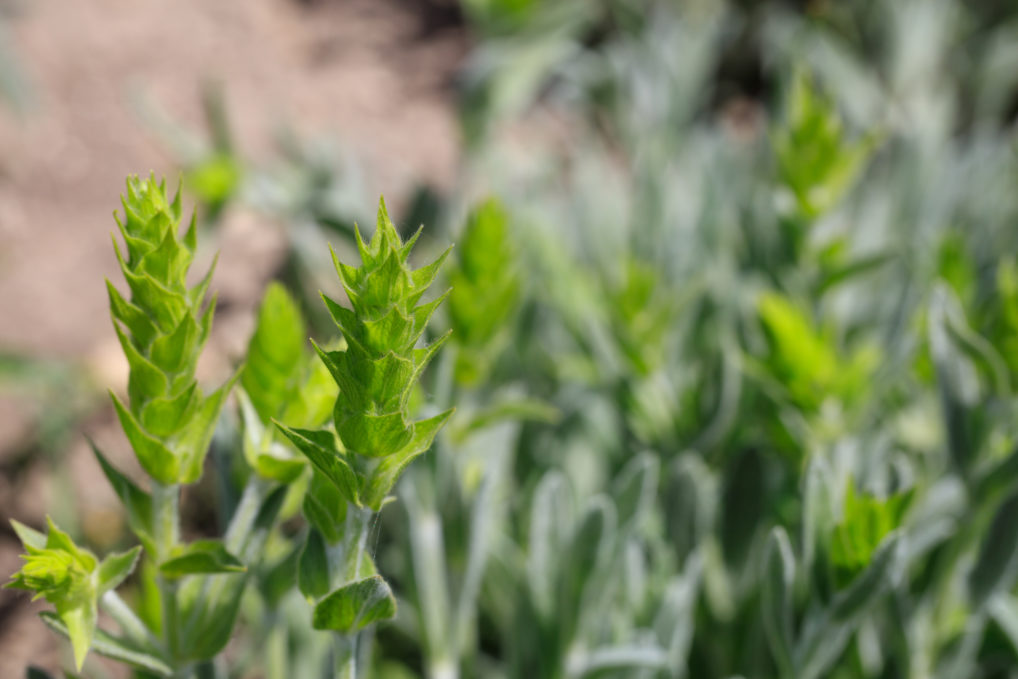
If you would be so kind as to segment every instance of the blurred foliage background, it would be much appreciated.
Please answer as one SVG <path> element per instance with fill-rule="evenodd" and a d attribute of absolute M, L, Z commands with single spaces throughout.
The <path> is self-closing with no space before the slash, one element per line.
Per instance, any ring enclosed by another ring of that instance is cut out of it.
<path fill-rule="evenodd" d="M 313 338 L 331 340 L 317 290 L 333 286 L 325 243 L 350 251 L 355 221 L 366 230 L 385 162 L 399 167 L 398 223 L 407 233 L 424 223 L 421 262 L 451 240 L 457 244 L 445 280 L 452 289 L 441 324 L 455 331 L 419 396 L 436 412 L 455 404 L 459 410 L 430 453 L 411 469 L 376 528 L 375 558 L 401 599 L 398 621 L 377 630 L 371 677 L 406 677 L 794 677 L 881 678 L 1018 677 L 1018 400 L 1018 145 L 1018 13 L 1011 3 L 896 0 L 790 3 L 642 0 L 421 0 L 386 10 L 413 29 L 384 44 L 411 55 L 397 64 L 410 70 L 427 43 L 455 42 L 438 86 L 455 151 L 443 174 L 407 161 L 369 124 L 357 145 L 384 149 L 373 168 L 295 113 L 265 148 L 246 149 L 232 90 L 247 76 L 236 62 L 202 88 L 200 113 L 182 121 L 140 92 L 130 110 L 199 207 L 208 253 L 237 239 L 269 242 L 269 265 L 246 280 L 254 293 L 223 296 L 239 310 L 220 332 L 224 365 L 243 357 L 262 286 L 273 277 L 295 297 Z M 113 546 L 127 536 L 68 470 L 67 453 L 85 430 L 98 436 L 111 423 L 100 389 L 117 369 L 84 352 L 34 351 L 11 324 L 17 313 L 4 314 L 0 382 L 21 424 L 2 450 L 2 513 L 34 516 L 23 495 L 49 483 L 45 507 L 90 544 Z M 302 633 L 303 601 L 284 587 L 302 541 L 297 519 L 269 540 L 270 563 L 241 613 L 244 625 L 222 677 L 313 677 L 326 649 Z M 33 11 L 28 3 L 0 9 L 0 93 L 10 128 L 32 130 L 33 67 L 10 38 Z M 211 458 L 231 479 L 245 475 L 245 423 L 235 407 L 221 421 Z M 229 483 L 198 485 L 188 497 L 191 532 L 209 531 L 237 498 Z M 0 648 L 43 630 L 37 622 L 14 623 L 29 604 L 4 593 L 0 617 Z M 44 314 L 61 316 L 76 294 L 59 272 L 44 266 L 51 287 Z M 309 22 L 344 19 L 342 4 L 319 1 L 292 8 Z M 0 292 L 37 306 L 9 283 Z M 88 677 L 112 671 L 96 660 Z M 238 214 L 252 223 L 237 233 Z"/>

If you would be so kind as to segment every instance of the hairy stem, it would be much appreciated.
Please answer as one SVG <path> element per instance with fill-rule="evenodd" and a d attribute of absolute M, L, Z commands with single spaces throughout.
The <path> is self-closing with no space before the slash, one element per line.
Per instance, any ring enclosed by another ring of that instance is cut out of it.
<path fill-rule="evenodd" d="M 154 482 L 152 489 L 154 529 L 154 537 L 156 550 L 155 561 L 160 564 L 168 559 L 179 542 L 179 485 L 164 485 Z M 169 660 L 175 666 L 179 653 L 179 629 L 176 582 L 160 575 L 157 579 L 160 593 L 163 623 L 163 636 Z"/>
<path fill-rule="evenodd" d="M 159 640 L 154 636 L 148 627 L 115 591 L 111 590 L 105 593 L 100 600 L 103 610 L 107 612 L 119 626 L 122 632 L 128 639 L 157 649 L 161 647 Z"/>
<path fill-rule="evenodd" d="M 245 486 L 244 490 L 231 518 L 224 537 L 224 543 L 228 551 L 240 557 L 244 547 L 249 537 L 262 504 L 271 488 L 271 484 L 256 474 L 252 473 Z"/>
<path fill-rule="evenodd" d="M 344 542 L 346 546 L 346 575 L 349 583 L 360 579 L 365 550 L 370 527 L 374 514 L 370 509 L 349 506 L 347 516 L 347 528 Z M 357 679 L 357 666 L 358 644 L 361 634 L 355 633 L 350 635 L 340 634 L 335 635 L 333 646 L 337 679 Z"/>

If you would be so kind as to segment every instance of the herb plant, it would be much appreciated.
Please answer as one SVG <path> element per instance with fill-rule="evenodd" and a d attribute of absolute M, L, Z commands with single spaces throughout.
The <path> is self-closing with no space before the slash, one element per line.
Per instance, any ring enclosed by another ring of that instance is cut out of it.
<path fill-rule="evenodd" d="M 239 205 L 267 210 L 286 231 L 284 261 L 264 296 L 228 405 L 194 387 L 192 360 L 207 334 L 209 308 L 181 276 L 195 244 L 190 232 L 166 241 L 181 212 L 148 181 L 131 185 L 122 251 L 129 288 L 111 302 L 132 368 L 129 396 L 116 406 L 151 483 L 131 482 L 99 456 L 142 546 L 98 558 L 72 528 L 15 526 L 28 554 L 12 585 L 44 596 L 56 608 L 43 619 L 75 643 L 131 664 L 140 675 L 234 678 L 625 679 L 776 677 L 783 679 L 1015 679 L 1018 675 L 1018 438 L 1016 405 L 1018 158 L 1013 145 L 1014 21 L 953 0 L 815 4 L 806 16 L 781 5 L 613 0 L 604 3 L 470 0 L 463 13 L 477 34 L 461 83 L 465 167 L 452 188 L 434 190 L 429 230 L 405 240 L 384 208 L 366 241 L 351 225 L 358 178 L 316 143 L 287 142 L 282 159 L 259 166 L 244 159 L 214 105 L 208 154 L 180 160 L 212 226 Z M 157 523 L 181 485 L 216 496 L 201 525 L 182 518 L 177 536 Z M 444 267 L 435 243 L 457 241 Z M 217 542 L 188 538 L 219 525 Z M 744 49 L 760 59 L 745 80 Z M 343 290 L 321 304 L 309 290 Z M 325 235 L 339 239 L 330 267 Z M 196 468 L 213 484 L 192 484 Z"/>
<path fill-rule="evenodd" d="M 298 562 L 300 591 L 314 604 L 309 623 L 314 629 L 334 632 L 337 676 L 355 677 L 358 633 L 375 622 L 394 617 L 397 603 L 366 547 L 371 518 L 381 509 L 403 469 L 427 449 L 453 409 L 415 422 L 410 397 L 425 367 L 449 334 L 419 349 L 417 345 L 442 297 L 422 302 L 448 251 L 427 267 L 412 270 L 406 262 L 420 231 L 404 244 L 381 204 L 376 231 L 368 244 L 357 238 L 363 265 L 357 268 L 334 262 L 353 309 L 324 298 L 346 345 L 338 350 L 317 349 L 318 367 L 305 360 L 303 321 L 291 297 L 279 286 L 269 287 L 249 350 L 249 363 L 222 387 L 205 396 L 195 380 L 196 365 L 211 328 L 216 296 L 206 300 L 214 265 L 195 287 L 187 287 L 186 277 L 197 246 L 196 219 L 180 234 L 182 211 L 179 191 L 171 202 L 161 181 L 131 177 L 117 223 L 124 245 L 113 242 L 130 294 L 126 297 L 111 283 L 107 284 L 114 327 L 130 367 L 127 404 L 110 392 L 120 422 L 151 487 L 146 491 L 119 471 L 93 446 L 99 464 L 122 502 L 140 546 L 100 560 L 51 522 L 45 535 L 15 521 L 15 529 L 27 551 L 24 565 L 7 586 L 34 592 L 57 608 L 43 619 L 70 638 L 79 672 L 90 649 L 159 676 L 190 676 L 209 664 L 229 642 L 250 575 L 258 566 L 291 483 L 310 477 L 302 486 L 304 512 L 310 525 Z M 217 422 L 227 396 L 239 376 L 243 385 L 240 397 L 246 428 L 243 449 L 251 471 L 222 539 L 182 540 L 179 503 L 181 486 L 199 481 Z M 153 577 L 142 576 L 142 588 L 152 587 L 154 620 L 134 611 L 114 591 L 134 571 L 143 549 Z M 115 635 L 96 628 L 100 605 L 116 620 L 121 632 Z M 293 457 L 271 434 L 277 428 L 303 457 Z M 300 427 L 320 426 L 331 408 L 334 428 L 312 430 Z"/>

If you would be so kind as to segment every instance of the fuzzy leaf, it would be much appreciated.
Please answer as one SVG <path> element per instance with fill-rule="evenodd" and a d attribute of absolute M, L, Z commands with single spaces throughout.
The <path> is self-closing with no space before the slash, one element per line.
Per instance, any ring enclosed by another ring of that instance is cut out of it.
<path fill-rule="evenodd" d="M 100 596 L 107 591 L 113 590 L 123 582 L 133 571 L 140 557 L 141 547 L 137 546 L 128 551 L 122 553 L 109 555 L 100 563 L 98 573 L 98 591 Z"/>
<path fill-rule="evenodd" d="M 330 480 L 349 502 L 360 507 L 360 481 L 358 477 L 335 448 L 332 436 L 329 432 L 322 431 L 318 432 L 287 427 L 276 422 L 278 428 L 312 463 L 326 478 Z"/>
<path fill-rule="evenodd" d="M 364 503 L 376 511 L 380 510 L 384 501 L 407 465 L 430 448 L 434 439 L 438 432 L 453 413 L 453 408 L 438 415 L 415 424 L 413 438 L 403 449 L 394 454 L 382 458 L 375 472 L 370 476 L 363 493 Z"/>
<path fill-rule="evenodd" d="M 159 565 L 159 571 L 164 577 L 177 578 L 193 574 L 234 573 L 243 572 L 247 569 L 242 562 L 235 556 L 229 553 L 221 542 L 216 540 L 199 540 L 178 548 L 168 560 Z"/>
<path fill-rule="evenodd" d="M 219 415 L 226 398 L 240 374 L 236 373 L 222 386 L 210 395 L 202 400 L 196 411 L 193 412 L 183 432 L 173 439 L 174 452 L 179 456 L 181 468 L 179 483 L 194 483 L 200 478 L 204 462 Z"/>
<path fill-rule="evenodd" d="M 299 558 L 297 570 L 297 579 L 300 592 L 310 601 L 314 601 L 328 594 L 330 582 L 330 571 L 325 542 L 321 534 L 315 530 L 310 530 Z"/>
<path fill-rule="evenodd" d="M 106 657 L 131 666 L 137 669 L 147 671 L 161 677 L 171 677 L 174 673 L 165 660 L 150 651 L 143 651 L 135 648 L 126 642 L 118 639 L 101 630 L 97 630 L 93 643 L 93 648 L 97 653 Z M 56 614 L 44 612 L 39 615 L 48 627 L 67 638 L 69 634 L 68 627 Z"/>
<path fill-rule="evenodd" d="M 142 467 L 153 479 L 165 484 L 177 484 L 180 465 L 179 461 L 163 443 L 143 430 L 133 414 L 129 411 L 111 390 L 110 394 L 123 429 Z"/>
<path fill-rule="evenodd" d="M 376 575 L 343 586 L 329 594 L 315 607 L 313 617 L 313 628 L 320 630 L 331 630 L 344 634 L 352 634 L 375 622 L 396 617 L 396 602 L 388 585 L 380 576 Z"/>
<path fill-rule="evenodd" d="M 107 479 L 127 511 L 128 522 L 132 530 L 150 552 L 155 550 L 149 546 L 154 545 L 152 534 L 152 504 L 151 497 L 112 465 L 99 450 L 92 441 L 88 441 Z"/>
<path fill-rule="evenodd" d="M 272 419 L 280 417 L 298 384 L 304 365 L 304 344 L 306 340 L 306 327 L 298 306 L 283 286 L 273 282 L 267 289 L 258 312 L 257 323 L 248 345 L 247 356 L 241 379 L 241 383 L 264 424 Z"/>

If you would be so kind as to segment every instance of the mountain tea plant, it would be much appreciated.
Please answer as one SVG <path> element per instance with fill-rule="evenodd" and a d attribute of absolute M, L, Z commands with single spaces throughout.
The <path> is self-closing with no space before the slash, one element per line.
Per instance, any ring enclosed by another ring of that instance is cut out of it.
<path fill-rule="evenodd" d="M 209 153 L 184 174 L 211 228 L 236 205 L 265 211 L 286 230 L 286 260 L 261 300 L 245 355 L 232 379 L 205 389 L 194 376 L 216 310 L 210 275 L 190 277 L 197 228 L 155 180 L 129 179 L 116 248 L 126 284 L 107 286 L 115 329 L 131 370 L 126 395 L 113 394 L 113 406 L 146 480 L 127 476 L 97 449 L 96 460 L 122 503 L 130 533 L 100 558 L 67 521 L 12 524 L 26 552 L 9 585 L 50 602 L 41 620 L 68 639 L 78 673 L 101 679 L 112 657 L 136 677 L 231 679 L 1018 679 L 1018 203 L 1014 113 L 1016 16 L 950 0 L 811 3 L 808 15 L 770 4 L 621 0 L 472 0 L 461 3 L 476 35 L 460 90 L 466 171 L 436 201 L 426 232 L 400 233 L 382 204 L 370 238 L 353 228 L 355 179 L 291 139 L 280 166 L 254 167 L 239 153 L 217 108 Z M 761 98 L 743 101 L 731 73 L 745 70 L 735 49 L 759 50 Z M 330 267 L 324 236 L 339 239 Z M 324 282 L 337 295 L 310 295 Z"/>
<path fill-rule="evenodd" d="M 207 299 L 214 266 L 190 289 L 185 281 L 196 249 L 196 219 L 181 233 L 181 193 L 169 200 L 164 182 L 131 177 L 117 224 L 124 246 L 113 240 L 129 294 L 107 282 L 113 324 L 130 367 L 127 404 L 110 392 L 120 423 L 149 481 L 147 491 L 123 474 L 93 445 L 96 459 L 122 503 L 139 546 L 100 560 L 50 521 L 45 534 L 14 521 L 26 551 L 24 565 L 8 585 L 45 598 L 56 610 L 42 616 L 50 626 L 70 639 L 78 672 L 91 650 L 156 676 L 191 677 L 224 650 L 232 635 L 247 585 L 262 563 L 267 539 L 276 528 L 288 494 L 303 495 L 303 511 L 309 525 L 299 555 L 299 588 L 310 603 L 307 625 L 335 637 L 335 676 L 355 677 L 359 634 L 377 621 L 394 618 L 397 604 L 388 584 L 377 571 L 367 544 L 370 527 L 406 466 L 428 449 L 453 409 L 425 419 L 414 419 L 412 397 L 421 374 L 449 334 L 421 347 L 419 342 L 443 296 L 422 302 L 449 250 L 428 266 L 414 270 L 406 263 L 420 230 L 404 244 L 381 203 L 375 235 L 365 244 L 358 233 L 359 268 L 333 260 L 351 308 L 322 296 L 342 334 L 341 346 L 328 350 L 315 346 L 322 367 L 309 365 L 304 352 L 304 326 L 296 305 L 280 286 L 269 287 L 251 343 L 247 365 L 213 393 L 205 395 L 195 380 L 195 367 L 210 332 L 216 298 Z M 184 541 L 181 537 L 180 487 L 199 481 L 221 409 L 238 378 L 245 430 L 244 451 L 250 464 L 247 483 L 221 538 Z M 136 569 L 140 560 L 143 610 L 132 609 L 115 591 Z M 120 628 L 114 633 L 98 626 L 100 607 Z"/>

